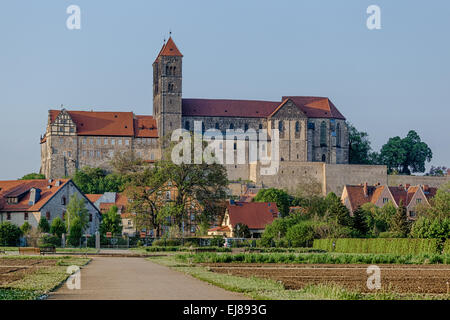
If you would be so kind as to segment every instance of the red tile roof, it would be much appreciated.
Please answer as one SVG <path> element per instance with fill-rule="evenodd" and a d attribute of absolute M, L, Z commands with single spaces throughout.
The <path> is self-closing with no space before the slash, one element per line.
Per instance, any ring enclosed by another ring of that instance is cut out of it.
<path fill-rule="evenodd" d="M 178 56 L 183 57 L 183 56 L 180 51 L 179 51 L 172 38 L 173 37 L 169 37 L 168 41 L 162 47 L 155 61 L 156 62 L 160 55 L 161 56 Z"/>
<path fill-rule="evenodd" d="M 182 99 L 182 112 L 183 116 L 206 116 L 229 117 L 249 117 L 264 118 L 270 115 L 273 110 L 281 103 L 277 102 L 248 100 L 210 99 Z"/>
<path fill-rule="evenodd" d="M 296 96 L 283 96 L 282 100 L 290 99 L 304 112 L 307 117 L 312 118 L 330 118 L 341 119 L 345 120 L 345 118 L 328 98 L 324 97 L 318 97 Z"/>
<path fill-rule="evenodd" d="M 245 224 L 251 229 L 264 229 L 266 225 L 272 223 L 275 218 L 278 217 L 279 211 L 275 202 L 237 202 L 234 204 L 228 204 L 227 208 L 230 219 L 230 223 L 233 228 L 239 223 Z"/>
<path fill-rule="evenodd" d="M 83 136 L 108 136 L 149 137 L 147 138 L 158 137 L 156 122 L 152 116 L 136 116 L 136 118 L 132 112 L 105 112 L 83 111 L 67 111 L 70 116 L 76 125 L 77 129 L 77 134 Z M 61 111 L 59 110 L 50 110 L 50 119 L 52 124 L 54 122 Z"/>
<path fill-rule="evenodd" d="M 328 98 L 318 97 L 293 97 L 283 97 L 282 102 L 276 101 L 241 100 L 219 99 L 182 99 L 182 112 L 183 116 L 206 116 L 229 117 L 245 117 L 266 118 L 272 115 L 290 99 L 308 118 L 325 118 L 346 119 L 337 109 Z"/>
<path fill-rule="evenodd" d="M 50 184 L 48 180 L 40 180 L 22 180 L 0 181 L 0 210 L 3 211 L 15 212 L 19 211 L 36 212 L 40 210 L 69 180 L 70 179 L 60 179 L 52 181 Z M 30 195 L 29 192 L 31 188 L 41 189 L 40 198 L 34 205 L 28 205 Z M 20 196 L 18 204 L 11 204 L 7 203 L 7 198 Z M 61 185 L 56 186 L 58 180 Z M 51 189 L 47 187 L 51 185 Z"/>
<path fill-rule="evenodd" d="M 208 230 L 208 232 L 229 232 L 230 230 L 231 229 L 227 226 L 217 226 L 219 227 L 215 227 Z"/>
<path fill-rule="evenodd" d="M 85 194 L 86 197 L 93 203 L 94 203 L 103 195 L 101 194 Z"/>

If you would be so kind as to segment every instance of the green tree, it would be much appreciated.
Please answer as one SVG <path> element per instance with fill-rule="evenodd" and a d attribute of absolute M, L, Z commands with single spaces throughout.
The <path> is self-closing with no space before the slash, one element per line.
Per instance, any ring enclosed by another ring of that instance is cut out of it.
<path fill-rule="evenodd" d="M 290 198 L 289 194 L 285 191 L 280 189 L 272 188 L 268 189 L 261 189 L 255 197 L 254 200 L 256 202 L 275 202 L 283 218 L 289 214 Z"/>
<path fill-rule="evenodd" d="M 116 173 L 120 176 L 124 176 L 142 171 L 142 169 L 147 166 L 144 161 L 139 157 L 138 157 L 134 151 L 129 151 L 125 152 L 115 152 L 113 158 L 110 162 L 113 168 L 115 173 Z"/>
<path fill-rule="evenodd" d="M 82 192 L 86 194 L 102 194 L 106 192 L 122 192 L 125 186 L 125 182 L 123 178 L 119 175 L 115 173 L 107 174 L 106 171 L 100 168 L 84 167 L 82 169 L 77 171 L 72 177 L 73 181 Z"/>
<path fill-rule="evenodd" d="M 250 238 L 250 231 L 247 225 L 242 223 L 237 223 L 234 229 L 234 233 L 235 237 L 240 238 Z"/>
<path fill-rule="evenodd" d="M 44 233 L 48 233 L 50 230 L 50 226 L 48 221 L 45 217 L 41 217 L 38 224 L 38 228 L 39 232 Z"/>
<path fill-rule="evenodd" d="M 62 234 L 66 233 L 66 227 L 64 222 L 60 217 L 56 217 L 52 222 L 50 229 L 50 233 L 60 238 L 62 237 Z"/>
<path fill-rule="evenodd" d="M 118 210 L 117 206 L 113 205 L 107 212 L 107 213 L 102 216 L 102 220 L 99 229 L 100 229 L 100 233 L 104 235 L 108 232 L 110 232 L 114 235 L 121 235 L 122 231 L 122 223 L 120 215 L 118 214 Z"/>
<path fill-rule="evenodd" d="M 425 174 L 428 176 L 445 176 L 446 172 L 447 173 L 448 168 L 444 166 L 436 166 L 438 167 L 431 166 L 429 173 Z"/>
<path fill-rule="evenodd" d="M 352 222 L 352 226 L 357 232 L 359 236 L 364 237 L 366 236 L 369 230 L 368 226 L 368 222 L 367 220 L 365 211 L 360 207 L 358 207 L 353 213 Z"/>
<path fill-rule="evenodd" d="M 380 153 L 380 163 L 387 165 L 389 172 L 398 172 L 401 174 L 409 174 L 417 172 L 425 172 L 425 161 L 431 161 L 432 157 L 432 151 L 425 142 L 422 142 L 418 134 L 414 130 L 410 130 L 405 138 L 396 137 L 390 138 L 386 144 L 382 146 Z"/>
<path fill-rule="evenodd" d="M 89 212 L 86 207 L 84 198 L 80 198 L 74 193 L 70 198 L 69 202 L 67 206 L 68 222 L 68 226 L 71 230 L 73 222 L 77 219 L 79 220 L 78 223 L 82 226 L 82 231 L 88 226 L 89 220 Z"/>
<path fill-rule="evenodd" d="M 9 222 L 4 222 L 0 224 L 0 246 L 15 246 L 17 245 L 21 235 L 22 235 L 21 229 L 15 225 Z"/>
<path fill-rule="evenodd" d="M 311 221 L 303 221 L 290 227 L 289 227 L 286 233 L 286 240 L 288 240 L 292 246 L 297 247 L 307 247 L 312 245 L 314 238 L 314 229 L 312 225 Z"/>
<path fill-rule="evenodd" d="M 71 246 L 76 247 L 80 245 L 80 240 L 83 234 L 83 228 L 84 230 L 83 224 L 79 217 L 74 217 L 71 221 L 69 232 L 68 242 Z"/>
<path fill-rule="evenodd" d="M 436 217 L 427 217 L 423 216 L 418 218 L 418 219 L 413 225 L 411 229 L 411 236 L 415 238 L 438 238 L 444 240 L 450 238 L 450 217 L 441 219 Z"/>
<path fill-rule="evenodd" d="M 371 143 L 366 132 L 359 131 L 351 124 L 347 122 L 349 138 L 349 164 L 373 164 L 376 162 L 377 154 L 373 152 L 371 147 Z"/>
<path fill-rule="evenodd" d="M 352 223 L 349 210 L 333 192 L 327 195 L 326 201 L 328 204 L 328 209 L 326 215 L 326 220 L 330 219 L 334 221 L 339 225 L 347 227 L 351 227 Z"/>
<path fill-rule="evenodd" d="M 409 224 L 407 218 L 407 210 L 405 206 L 404 207 L 403 202 L 401 199 L 399 205 L 397 208 L 396 213 L 393 217 L 392 222 L 390 227 L 390 231 L 392 231 L 398 234 L 402 237 L 406 237 L 409 231 Z"/>
<path fill-rule="evenodd" d="M 22 232 L 23 235 L 26 235 L 31 231 L 32 227 L 29 223 L 28 221 L 25 221 L 23 225 L 20 228 Z"/>
<path fill-rule="evenodd" d="M 27 174 L 23 176 L 20 180 L 31 180 L 46 179 L 45 175 L 37 173 L 29 173 L 31 174 Z"/>

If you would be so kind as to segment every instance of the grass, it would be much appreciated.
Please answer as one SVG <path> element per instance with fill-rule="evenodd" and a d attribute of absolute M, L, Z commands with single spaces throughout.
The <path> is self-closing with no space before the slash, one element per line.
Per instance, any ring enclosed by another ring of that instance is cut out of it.
<path fill-rule="evenodd" d="M 90 253 L 96 253 L 98 250 L 94 248 L 56 248 L 56 253 L 83 253 L 87 252 Z M 14 251 L 18 252 L 19 251 L 19 247 L 0 247 L 0 251 L 5 251 L 12 252 Z"/>
<path fill-rule="evenodd" d="M 82 266 L 87 264 L 91 259 L 65 256 L 63 257 L 56 257 L 22 256 L 7 256 L 0 259 L 53 259 L 57 261 L 55 266 L 49 266 L 41 267 L 34 272 L 26 275 L 22 279 L 14 281 L 8 284 L 0 285 L 0 300 L 35 300 L 54 290 L 64 281 L 68 278 L 69 274 L 66 273 L 67 267 L 73 265 Z"/>
<path fill-rule="evenodd" d="M 450 255 L 432 254 L 410 255 L 380 254 L 356 254 L 334 253 L 300 253 L 296 254 L 292 253 L 247 253 L 233 254 L 225 253 L 221 254 L 211 253 L 200 253 L 196 254 L 177 254 L 176 259 L 186 262 L 191 261 L 195 263 L 231 263 L 235 262 L 242 263 L 286 263 L 309 264 L 450 264 Z"/>
<path fill-rule="evenodd" d="M 408 300 L 441 299 L 450 299 L 450 295 L 434 295 L 406 294 L 398 294 L 390 292 L 362 293 L 346 289 L 335 284 L 326 283 L 314 285 L 310 285 L 298 290 L 286 290 L 282 283 L 273 280 L 254 277 L 247 278 L 226 274 L 211 272 L 208 267 L 195 265 L 192 259 L 181 260 L 174 256 L 167 256 L 163 257 L 156 257 L 146 258 L 149 260 L 176 270 L 190 275 L 198 279 L 230 291 L 241 293 L 253 299 L 262 300 Z"/>

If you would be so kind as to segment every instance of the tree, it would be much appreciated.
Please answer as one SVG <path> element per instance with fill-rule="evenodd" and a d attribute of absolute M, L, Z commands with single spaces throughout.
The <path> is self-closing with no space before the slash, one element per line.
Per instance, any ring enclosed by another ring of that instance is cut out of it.
<path fill-rule="evenodd" d="M 369 230 L 368 226 L 368 222 L 366 217 L 366 213 L 364 211 L 361 207 L 359 207 L 353 212 L 352 223 L 352 227 L 358 232 L 359 236 L 363 236 L 362 237 L 366 236 Z"/>
<path fill-rule="evenodd" d="M 250 235 L 251 237 L 250 231 L 247 225 L 242 223 L 238 223 L 235 225 L 234 232 L 235 237 L 240 238 L 250 238 Z"/>
<path fill-rule="evenodd" d="M 80 240 L 83 234 L 83 228 L 84 230 L 83 224 L 79 217 L 76 217 L 72 219 L 70 226 L 69 232 L 68 243 L 72 246 L 76 247 L 80 245 Z"/>
<path fill-rule="evenodd" d="M 351 124 L 347 122 L 349 137 L 349 164 L 375 164 L 377 156 L 376 153 L 372 152 L 371 143 L 366 132 L 359 131 Z"/>
<path fill-rule="evenodd" d="M 100 168 L 84 167 L 80 170 L 76 171 L 72 178 L 73 181 L 82 192 L 86 194 L 102 194 L 106 192 L 123 192 L 125 182 L 121 176 L 115 173 L 107 174 L 106 171 Z"/>
<path fill-rule="evenodd" d="M 107 213 L 102 216 L 102 220 L 100 226 L 100 233 L 104 235 L 108 232 L 110 232 L 114 235 L 120 235 L 122 232 L 122 223 L 120 215 L 118 214 L 118 210 L 117 206 L 113 205 L 107 212 Z"/>
<path fill-rule="evenodd" d="M 311 221 L 303 221 L 299 223 L 292 226 L 288 228 L 286 235 L 286 240 L 288 240 L 292 246 L 297 247 L 304 247 L 311 246 L 314 239 L 314 229 L 312 225 Z"/>
<path fill-rule="evenodd" d="M 89 222 L 89 212 L 86 207 L 84 198 L 78 198 L 77 194 L 74 193 L 70 198 L 69 202 L 67 206 L 68 220 L 68 226 L 70 230 L 72 228 L 71 224 L 77 219 L 79 220 L 78 222 L 81 226 L 83 231 L 87 226 Z"/>
<path fill-rule="evenodd" d="M 45 217 L 41 217 L 38 224 L 38 228 L 39 232 L 44 233 L 48 233 L 50 230 L 50 226 L 48 221 Z"/>
<path fill-rule="evenodd" d="M 415 238 L 436 238 L 444 240 L 450 238 L 450 218 L 446 218 L 440 219 L 436 217 L 427 217 L 423 216 L 418 218 L 418 219 L 413 225 L 411 229 L 411 236 Z"/>
<path fill-rule="evenodd" d="M 0 224 L 0 246 L 16 246 L 18 243 L 19 239 L 22 234 L 21 229 L 15 225 L 9 222 L 4 222 Z"/>
<path fill-rule="evenodd" d="M 285 191 L 280 189 L 272 188 L 268 189 L 261 189 L 255 197 L 254 200 L 256 202 L 275 202 L 283 218 L 289 214 L 290 198 L 289 194 Z"/>
<path fill-rule="evenodd" d="M 25 221 L 23 225 L 20 228 L 22 232 L 23 235 L 26 235 L 31 231 L 32 227 L 29 223 L 28 221 Z"/>
<path fill-rule="evenodd" d="M 399 205 L 397 208 L 396 213 L 393 217 L 391 225 L 390 230 L 391 231 L 398 233 L 401 237 L 406 237 L 409 231 L 409 226 L 407 218 L 407 210 L 405 206 L 404 207 L 403 202 L 401 199 Z"/>
<path fill-rule="evenodd" d="M 118 152 L 114 153 L 113 159 L 109 162 L 113 168 L 114 172 L 121 176 L 124 176 L 142 171 L 143 167 L 145 166 L 145 162 L 139 157 L 138 157 L 134 151 L 129 151 L 125 152 Z"/>
<path fill-rule="evenodd" d="M 436 166 L 438 167 L 431 166 L 429 173 L 425 174 L 428 176 L 445 176 L 447 172 L 448 168 L 444 166 Z"/>
<path fill-rule="evenodd" d="M 27 174 L 23 176 L 20 180 L 31 180 L 46 179 L 45 175 L 37 173 L 29 173 L 31 174 Z"/>
<path fill-rule="evenodd" d="M 325 219 L 329 219 L 335 221 L 339 225 L 349 227 L 353 224 L 350 215 L 350 213 L 348 209 L 334 193 L 330 193 L 327 195 L 326 202 L 328 203 L 328 207 Z"/>
<path fill-rule="evenodd" d="M 62 234 L 66 233 L 66 227 L 64 222 L 60 217 L 56 217 L 52 222 L 50 229 L 50 233 L 60 238 L 62 237 Z"/>
<path fill-rule="evenodd" d="M 396 137 L 390 138 L 386 144 L 382 146 L 380 153 L 380 162 L 388 167 L 389 173 L 398 172 L 401 174 L 409 174 L 417 172 L 425 172 L 425 161 L 431 161 L 432 156 L 432 152 L 426 143 L 422 142 L 418 134 L 414 130 L 410 130 L 405 138 Z"/>

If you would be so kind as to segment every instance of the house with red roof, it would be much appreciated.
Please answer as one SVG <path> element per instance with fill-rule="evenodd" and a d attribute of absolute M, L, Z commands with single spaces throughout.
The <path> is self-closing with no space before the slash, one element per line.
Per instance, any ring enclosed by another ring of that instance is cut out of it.
<path fill-rule="evenodd" d="M 217 236 L 219 235 L 227 237 L 236 237 L 236 225 L 241 224 L 248 226 L 252 238 L 259 238 L 265 229 L 266 225 L 271 224 L 273 220 L 279 217 L 279 211 L 275 202 L 238 202 L 230 201 L 227 206 L 225 214 L 220 225 L 220 226 L 215 227 L 208 230 L 208 235 Z"/>
<path fill-rule="evenodd" d="M 20 227 L 27 221 L 33 228 L 37 228 L 40 218 L 44 217 L 51 223 L 57 216 L 67 223 L 65 224 L 71 224 L 66 213 L 68 204 L 71 197 L 74 194 L 85 201 L 85 206 L 89 213 L 89 225 L 85 232 L 89 234 L 94 234 L 98 229 L 101 219 L 101 215 L 99 210 L 94 205 L 77 187 L 70 179 L 61 179 L 51 180 L 22 180 L 0 181 L 0 222 L 10 222 Z"/>
<path fill-rule="evenodd" d="M 360 185 L 346 185 L 343 190 L 341 200 L 345 206 L 349 209 L 351 216 L 353 212 L 366 203 L 371 203 L 378 207 L 383 207 L 386 203 L 391 203 L 396 207 L 400 206 L 400 202 L 406 207 L 408 219 L 413 220 L 417 219 L 416 206 L 420 204 L 429 204 L 430 199 L 436 195 L 437 188 L 426 185 L 422 185 L 412 186 L 408 184 L 396 186 L 390 186 L 377 184 L 369 186 L 367 182 Z"/>
<path fill-rule="evenodd" d="M 348 132 L 345 118 L 332 101 L 326 97 L 288 95 L 272 101 L 259 100 L 186 98 L 182 95 L 182 64 L 183 56 L 171 36 L 163 45 L 153 63 L 153 115 L 136 115 L 132 112 L 114 112 L 62 109 L 49 111 L 46 132 L 41 138 L 41 172 L 50 178 L 59 178 L 71 175 L 77 170 L 87 166 L 111 169 L 110 162 L 115 153 L 129 151 L 148 162 L 160 159 L 165 145 L 162 140 L 170 137 L 174 130 L 183 129 L 191 132 L 195 130 L 195 122 L 201 122 L 201 132 L 213 132 L 225 134 L 228 130 L 241 130 L 246 134 L 233 137 L 240 141 L 247 141 L 247 133 L 268 131 L 267 145 L 260 144 L 261 152 L 271 151 L 272 129 L 279 129 L 279 161 L 294 162 L 322 162 L 328 164 L 348 164 Z M 228 175 L 230 179 L 251 180 L 250 164 L 227 164 Z M 235 152 L 236 144 L 221 143 L 220 147 L 225 152 Z"/>

